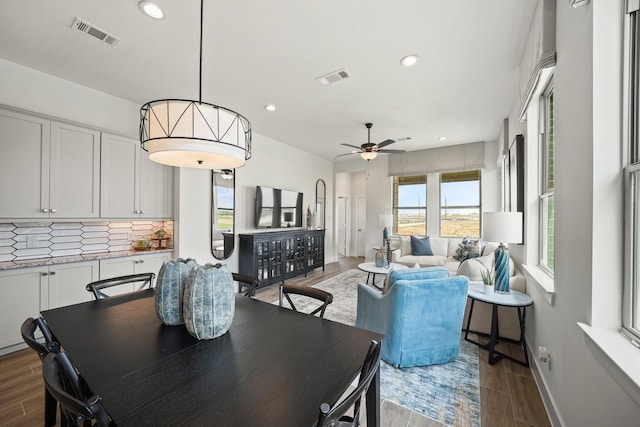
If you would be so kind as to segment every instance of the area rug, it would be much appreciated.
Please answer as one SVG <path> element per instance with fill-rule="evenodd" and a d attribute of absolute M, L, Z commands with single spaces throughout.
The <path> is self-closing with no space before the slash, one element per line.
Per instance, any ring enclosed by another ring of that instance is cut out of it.
<path fill-rule="evenodd" d="M 445 364 L 422 367 L 396 369 L 385 362 L 381 362 L 381 397 L 437 421 L 446 426 L 467 426 L 480 427 L 480 399 L 478 351 L 476 346 L 461 339 L 461 350 L 457 360 Z M 329 305 L 325 313 L 325 318 L 348 325 L 355 325 L 357 297 L 357 284 L 366 282 L 367 273 L 356 269 L 352 269 L 319 283 L 313 286 L 332 293 L 334 297 L 333 303 Z M 294 302 L 299 309 L 305 310 L 305 301 L 294 297 Z"/>

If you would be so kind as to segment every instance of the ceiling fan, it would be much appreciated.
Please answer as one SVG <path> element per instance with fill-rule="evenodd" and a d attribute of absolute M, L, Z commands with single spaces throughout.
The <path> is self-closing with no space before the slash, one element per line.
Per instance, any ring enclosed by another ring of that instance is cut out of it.
<path fill-rule="evenodd" d="M 406 137 L 395 139 L 388 139 L 377 144 L 371 143 L 370 138 L 370 131 L 373 124 L 371 123 L 366 123 L 365 125 L 368 131 L 368 138 L 367 143 L 357 146 L 343 143 L 342 145 L 356 149 L 347 154 L 338 155 L 338 157 L 354 154 L 359 154 L 364 159 L 368 161 L 375 159 L 378 153 L 402 153 L 406 150 L 395 150 L 385 149 L 383 148 L 395 142 L 412 139 L 410 137 Z"/>

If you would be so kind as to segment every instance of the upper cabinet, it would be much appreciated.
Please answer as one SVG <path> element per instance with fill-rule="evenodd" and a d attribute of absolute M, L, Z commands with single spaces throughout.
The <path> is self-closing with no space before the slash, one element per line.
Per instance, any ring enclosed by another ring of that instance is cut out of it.
<path fill-rule="evenodd" d="M 168 219 L 172 217 L 173 209 L 173 168 L 150 161 L 137 140 L 103 133 L 102 138 L 101 163 L 101 218 L 131 218 Z"/>
<path fill-rule="evenodd" d="M 54 219 L 81 218 L 95 218 L 99 217 L 100 133 L 90 129 L 55 122 L 37 117 L 0 109 L 0 145 L 2 152 L 0 159 L 0 200 L 4 200 L 0 207 L 0 218 L 14 219 L 29 218 L 50 218 Z"/>

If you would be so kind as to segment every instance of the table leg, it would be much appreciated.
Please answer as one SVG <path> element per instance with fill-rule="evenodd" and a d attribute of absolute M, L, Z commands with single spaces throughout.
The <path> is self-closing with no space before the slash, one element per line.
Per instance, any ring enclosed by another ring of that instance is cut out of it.
<path fill-rule="evenodd" d="M 520 323 L 521 338 L 521 342 L 525 360 L 524 363 L 520 362 L 524 366 L 529 367 L 529 360 L 526 345 L 525 329 L 526 307 L 522 307 L 522 312 L 519 306 L 518 309 L 518 315 Z"/>
<path fill-rule="evenodd" d="M 367 426 L 380 427 L 380 366 L 379 364 L 375 374 L 366 393 L 366 406 Z"/>
<path fill-rule="evenodd" d="M 367 279 L 366 283 L 369 284 L 370 277 L 371 273 L 369 272 L 368 271 Z M 375 280 L 375 276 L 374 274 L 374 278 Z"/>
<path fill-rule="evenodd" d="M 465 335 L 465 340 L 471 342 L 475 344 L 479 344 L 476 342 L 472 341 L 468 339 L 468 335 L 474 307 L 475 299 L 471 299 L 471 304 L 470 306 L 468 318 L 466 326 Z"/>
<path fill-rule="evenodd" d="M 503 357 L 502 353 L 495 352 L 495 345 L 497 340 L 499 336 L 498 313 L 498 307 L 495 303 L 492 306 L 492 313 L 491 330 L 489 346 L 489 364 L 493 365 L 499 361 Z"/>

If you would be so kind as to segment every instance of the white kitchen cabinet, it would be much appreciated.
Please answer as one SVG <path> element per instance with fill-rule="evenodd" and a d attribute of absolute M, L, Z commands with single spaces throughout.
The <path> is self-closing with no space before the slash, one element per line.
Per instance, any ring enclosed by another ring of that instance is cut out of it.
<path fill-rule="evenodd" d="M 117 258 L 112 258 L 100 260 L 100 280 L 127 275 L 152 272 L 156 274 L 156 279 L 163 262 L 171 258 L 171 252 L 163 252 L 161 253 L 154 253 L 146 255 L 139 255 Z M 117 287 L 119 288 L 108 294 L 112 295 L 134 291 L 135 284 L 128 284 Z"/>
<path fill-rule="evenodd" d="M 0 109 L 0 145 L 2 152 L 0 159 L 0 200 L 4 200 L 0 207 L 0 218 L 94 218 L 99 216 L 100 142 L 99 132 L 84 128 L 51 121 L 38 117 Z"/>
<path fill-rule="evenodd" d="M 89 301 L 93 299 L 93 295 L 86 290 L 86 285 L 91 282 L 99 280 L 99 261 L 87 261 L 78 263 L 62 264 L 49 267 L 47 274 L 48 284 L 48 308 L 50 309 L 79 303 Z"/>
<path fill-rule="evenodd" d="M 115 219 L 126 218 L 171 219 L 173 211 L 173 168 L 150 161 L 146 152 L 141 149 L 139 141 L 129 138 L 103 133 L 102 137 L 101 158 L 101 217 Z"/>
<path fill-rule="evenodd" d="M 27 317 L 39 317 L 40 311 L 91 300 L 92 296 L 85 288 L 86 284 L 99 279 L 99 265 L 98 261 L 81 262 L 38 267 L 22 268 L 0 271 L 0 311 L 4 320 L 0 323 L 0 349 L 23 343 L 20 331 L 20 327 Z"/>

